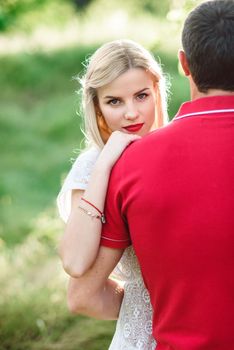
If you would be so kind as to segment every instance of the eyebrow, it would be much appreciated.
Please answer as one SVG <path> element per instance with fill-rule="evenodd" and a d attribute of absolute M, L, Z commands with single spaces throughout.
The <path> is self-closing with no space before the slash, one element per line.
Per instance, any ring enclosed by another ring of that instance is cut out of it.
<path fill-rule="evenodd" d="M 105 96 L 102 98 L 107 99 L 121 99 L 121 97 L 117 96 Z M 135 94 L 134 92 L 134 96 L 144 92 L 145 91 L 150 89 L 148 88 L 145 88 L 141 89 L 142 90 L 136 92 Z"/>

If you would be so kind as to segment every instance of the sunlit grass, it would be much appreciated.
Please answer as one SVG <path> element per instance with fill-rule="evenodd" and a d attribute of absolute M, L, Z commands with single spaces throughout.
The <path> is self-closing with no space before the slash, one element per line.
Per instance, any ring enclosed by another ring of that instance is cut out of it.
<path fill-rule="evenodd" d="M 57 245 L 62 229 L 61 223 L 54 211 L 50 211 L 40 215 L 34 222 L 33 229 L 24 242 L 10 249 L 6 248 L 2 242 L 0 249 L 0 282 L 1 286 L 0 305 L 0 349 L 24 350 L 41 349 L 58 349 L 62 350 L 77 349 L 107 349 L 114 329 L 114 322 L 101 322 L 82 317 L 71 316 L 67 310 L 66 301 L 66 291 L 67 279 L 57 255 Z"/>

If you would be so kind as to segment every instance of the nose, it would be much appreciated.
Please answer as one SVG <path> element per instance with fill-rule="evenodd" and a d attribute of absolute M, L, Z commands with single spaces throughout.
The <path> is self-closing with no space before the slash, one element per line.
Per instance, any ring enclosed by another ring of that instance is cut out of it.
<path fill-rule="evenodd" d="M 126 120 L 133 120 L 137 119 L 139 115 L 137 110 L 132 106 L 131 108 L 127 108 L 129 109 L 125 112 L 124 116 Z"/>

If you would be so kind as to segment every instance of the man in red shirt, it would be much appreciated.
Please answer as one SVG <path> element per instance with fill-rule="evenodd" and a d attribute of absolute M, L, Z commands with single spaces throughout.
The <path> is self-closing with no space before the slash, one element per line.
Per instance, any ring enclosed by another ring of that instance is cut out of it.
<path fill-rule="evenodd" d="M 183 50 L 179 54 L 181 65 L 190 82 L 191 101 L 183 104 L 171 124 L 148 135 L 142 140 L 131 145 L 124 153 L 112 171 L 106 202 L 105 212 L 107 222 L 103 226 L 100 254 L 98 265 L 106 268 L 104 280 L 108 278 L 107 269 L 111 270 L 127 246 L 132 243 L 140 263 L 145 284 L 149 291 L 154 312 L 153 321 L 153 334 L 157 342 L 157 350 L 234 350 L 234 280 L 233 276 L 234 268 L 234 132 L 234 0 L 214 0 L 202 4 L 192 11 L 185 22 L 182 36 Z M 107 288 L 99 294 L 100 300 L 106 298 L 106 309 L 117 300 L 111 285 L 107 283 Z M 71 300 L 75 293 L 70 292 Z"/>
<path fill-rule="evenodd" d="M 167 126 L 152 133 L 126 150 L 114 169 L 110 181 L 105 210 L 107 221 L 103 228 L 101 245 L 113 248 L 123 248 L 132 243 L 139 261 L 146 286 L 149 290 L 154 311 L 153 330 L 158 350 L 170 349 L 187 350 L 227 350 L 234 349 L 234 249 L 234 157 L 233 153 L 234 145 L 234 0 L 205 2 L 193 11 L 186 20 L 182 36 L 183 50 L 179 54 L 180 61 L 190 83 L 192 101 L 183 104 L 173 121 Z"/>

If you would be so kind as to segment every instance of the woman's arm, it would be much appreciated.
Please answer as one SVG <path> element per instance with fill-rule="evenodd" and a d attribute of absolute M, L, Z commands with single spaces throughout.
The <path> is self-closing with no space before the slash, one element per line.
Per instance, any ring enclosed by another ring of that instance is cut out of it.
<path fill-rule="evenodd" d="M 91 265 L 96 257 L 100 241 L 101 221 L 95 218 L 92 218 L 82 211 L 79 207 L 80 205 L 93 213 L 98 214 L 96 210 L 81 200 L 82 196 L 95 204 L 102 212 L 104 205 L 105 197 L 108 183 L 110 170 L 106 167 L 102 167 L 100 163 L 97 161 L 92 172 L 88 186 L 86 191 L 74 190 L 72 192 L 72 199 L 71 210 L 60 245 L 60 253 L 65 271 L 72 277 L 80 277 Z"/>
<path fill-rule="evenodd" d="M 101 220 L 91 217 L 78 207 L 80 206 L 94 214 L 98 214 L 95 208 L 80 199 L 82 196 L 96 206 L 102 212 L 103 212 L 108 183 L 111 170 L 116 161 L 128 144 L 137 139 L 139 139 L 139 136 L 116 131 L 112 133 L 107 143 L 104 147 L 92 171 L 88 186 L 85 191 L 74 190 L 72 194 L 72 200 L 71 211 L 60 245 L 60 254 L 65 271 L 72 277 L 81 277 L 90 267 L 97 256 L 99 246 L 101 229 Z"/>

